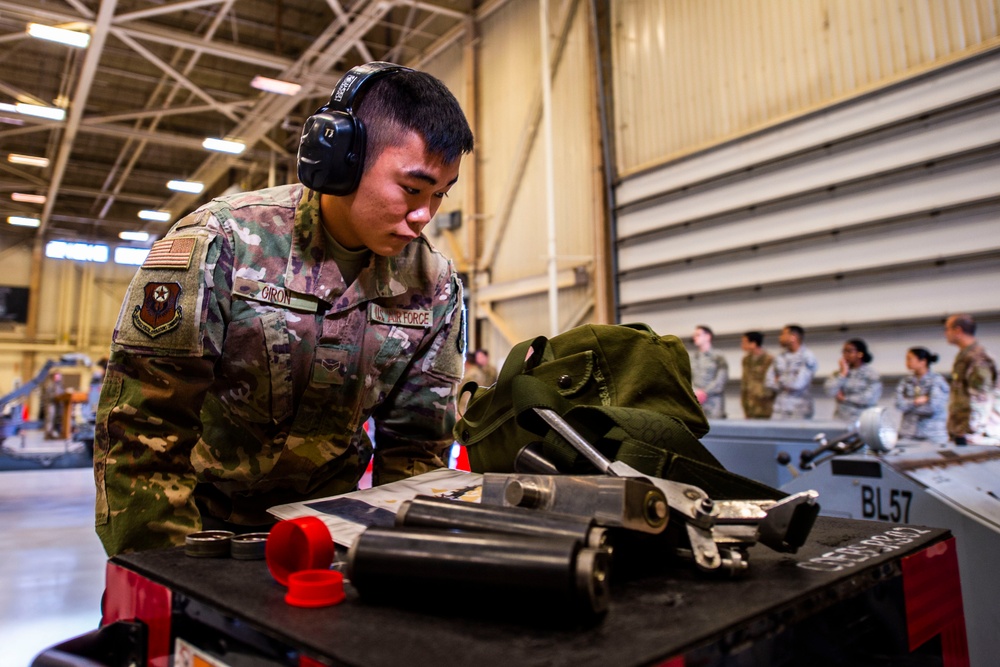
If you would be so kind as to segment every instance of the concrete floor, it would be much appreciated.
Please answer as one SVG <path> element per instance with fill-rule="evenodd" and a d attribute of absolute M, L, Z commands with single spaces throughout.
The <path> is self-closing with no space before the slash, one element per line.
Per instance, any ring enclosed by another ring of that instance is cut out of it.
<path fill-rule="evenodd" d="M 97 628 L 100 620 L 100 601 L 104 586 L 106 556 L 93 528 L 95 490 L 91 468 L 0 471 L 0 667 L 26 667 L 38 652 L 54 644 Z"/>

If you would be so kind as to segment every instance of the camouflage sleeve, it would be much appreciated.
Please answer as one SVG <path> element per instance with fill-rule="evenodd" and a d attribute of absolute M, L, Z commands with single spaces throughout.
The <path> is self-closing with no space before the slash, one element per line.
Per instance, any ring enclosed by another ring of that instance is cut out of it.
<path fill-rule="evenodd" d="M 706 393 L 710 395 L 722 394 L 724 390 L 725 386 L 728 381 L 728 363 L 722 354 L 714 355 L 716 363 L 716 371 L 710 382 L 703 388 Z"/>
<path fill-rule="evenodd" d="M 225 287 L 225 262 L 219 261 L 220 243 L 201 226 L 168 235 L 195 239 L 188 268 L 151 265 L 140 269 L 131 283 L 116 330 L 97 412 L 94 469 L 97 489 L 96 530 L 108 554 L 181 545 L 186 534 L 201 529 L 201 519 L 192 497 L 196 479 L 189 455 L 201 432 L 200 409 L 207 390 L 212 383 L 214 360 L 221 346 L 219 328 L 205 322 L 221 323 L 222 313 L 213 285 Z M 172 305 L 178 324 L 165 332 L 157 330 L 168 318 L 159 312 L 159 319 L 144 312 L 155 299 L 158 285 L 180 285 Z"/>
<path fill-rule="evenodd" d="M 450 276 L 439 283 L 433 309 L 436 330 L 430 333 L 431 342 L 412 362 L 406 373 L 374 416 L 376 425 L 373 476 L 373 485 L 383 484 L 447 466 L 442 454 L 453 444 L 452 428 L 455 422 L 456 392 L 463 373 L 465 348 L 465 315 L 461 284 L 449 264 Z"/>

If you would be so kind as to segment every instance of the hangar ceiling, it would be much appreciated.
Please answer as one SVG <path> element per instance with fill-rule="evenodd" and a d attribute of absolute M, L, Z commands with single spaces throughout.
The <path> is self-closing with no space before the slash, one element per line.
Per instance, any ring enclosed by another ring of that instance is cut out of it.
<path fill-rule="evenodd" d="M 482 0 L 121 0 L 0 1 L 0 234 L 9 241 L 63 239 L 116 243 L 121 230 L 163 234 L 171 222 L 147 222 L 137 217 L 140 210 L 168 211 L 172 222 L 205 199 L 235 184 L 244 189 L 263 186 L 277 173 L 281 183 L 292 166 L 302 121 L 326 101 L 337 79 L 351 66 L 377 59 L 411 64 L 459 39 Z M 89 33 L 89 46 L 78 48 L 30 37 L 25 29 L 30 22 Z M 301 90 L 291 95 L 262 92 L 250 84 L 258 76 L 301 84 Z M 232 155 L 205 150 L 204 138 L 234 139 L 247 144 L 243 154 Z M 199 195 L 179 194 L 166 188 L 167 181 L 176 179 L 203 182 L 206 189 Z M 26 104 L 66 112 L 60 121 L 24 113 Z M 40 167 L 9 162 L 9 154 L 46 158 L 49 166 Z M 11 226 L 6 221 L 9 215 L 38 218 L 38 228 Z"/>

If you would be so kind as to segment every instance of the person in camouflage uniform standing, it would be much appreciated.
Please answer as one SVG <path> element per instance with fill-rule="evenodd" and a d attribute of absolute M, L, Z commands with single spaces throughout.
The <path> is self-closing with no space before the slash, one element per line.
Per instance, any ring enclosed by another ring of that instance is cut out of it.
<path fill-rule="evenodd" d="M 773 419 L 812 419 L 814 412 L 814 405 L 810 390 L 812 380 L 818 368 L 818 362 L 812 352 L 803 344 L 804 334 L 803 328 L 797 325 L 788 325 L 783 328 L 779 338 L 779 343 L 784 350 L 775 360 L 767 371 L 765 386 L 776 392 Z"/>
<path fill-rule="evenodd" d="M 473 136 L 458 102 L 435 77 L 403 68 L 385 69 L 361 81 L 376 63 L 345 74 L 334 94 L 355 82 L 352 114 L 367 132 L 367 146 L 361 142 L 353 189 L 347 194 L 326 194 L 299 183 L 214 199 L 180 220 L 153 248 L 131 283 L 115 330 L 97 418 L 95 461 L 97 531 L 108 554 L 184 544 L 184 536 L 208 526 L 242 530 L 274 523 L 267 510 L 274 505 L 353 491 L 372 459 L 374 484 L 387 483 L 444 466 L 442 455 L 451 445 L 457 387 L 462 376 L 465 344 L 462 288 L 452 265 L 421 233 L 457 179 L 462 156 L 473 149 Z M 371 416 L 375 421 L 375 450 L 363 427 Z M 305 167 L 300 146 L 299 176 Z"/>
<path fill-rule="evenodd" d="M 947 427 L 950 439 L 959 445 L 984 443 L 995 444 L 996 434 L 987 430 L 996 426 L 989 422 L 996 398 L 997 374 L 996 362 L 975 338 L 976 324 L 973 318 L 966 314 L 956 314 L 947 318 L 945 325 L 945 337 L 948 343 L 956 345 L 960 350 L 953 363 L 948 410 Z"/>
<path fill-rule="evenodd" d="M 851 339 L 844 344 L 837 371 L 825 381 L 825 393 L 835 399 L 836 406 L 833 418 L 854 424 L 865 409 L 875 406 L 881 397 L 883 387 L 879 374 L 870 363 L 873 358 L 869 351 L 866 343 L 861 339 Z"/>
<path fill-rule="evenodd" d="M 773 411 L 775 396 L 775 391 L 766 387 L 765 382 L 767 372 L 774 360 L 773 356 L 762 348 L 763 334 L 757 331 L 750 331 L 743 334 L 741 341 L 741 348 L 745 354 L 742 361 L 741 401 L 745 417 L 749 419 L 770 419 Z"/>
<path fill-rule="evenodd" d="M 724 356 L 714 351 L 712 345 L 714 336 L 712 331 L 708 326 L 700 325 L 695 328 L 692 340 L 696 348 L 691 358 L 692 384 L 696 397 L 701 404 L 706 416 L 711 419 L 722 419 L 726 417 L 724 397 L 724 390 L 728 377 L 728 365 Z"/>

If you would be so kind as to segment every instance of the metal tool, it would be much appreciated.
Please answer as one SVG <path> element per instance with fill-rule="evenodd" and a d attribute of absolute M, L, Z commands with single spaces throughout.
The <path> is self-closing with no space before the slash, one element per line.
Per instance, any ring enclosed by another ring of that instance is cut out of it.
<path fill-rule="evenodd" d="M 689 546 L 680 546 L 677 551 L 681 557 L 690 557 L 699 568 L 708 572 L 718 572 L 734 575 L 746 570 L 748 566 L 745 550 L 758 541 L 777 551 L 794 553 L 805 541 L 819 512 L 816 491 L 806 491 L 779 500 L 731 500 L 715 502 L 701 489 L 694 485 L 670 481 L 646 475 L 619 461 L 612 462 L 581 436 L 559 415 L 548 408 L 534 408 L 535 412 L 572 446 L 607 476 L 614 478 L 640 479 L 653 485 L 662 492 L 672 515 L 683 528 Z M 484 502 L 486 486 L 484 477 Z"/>

